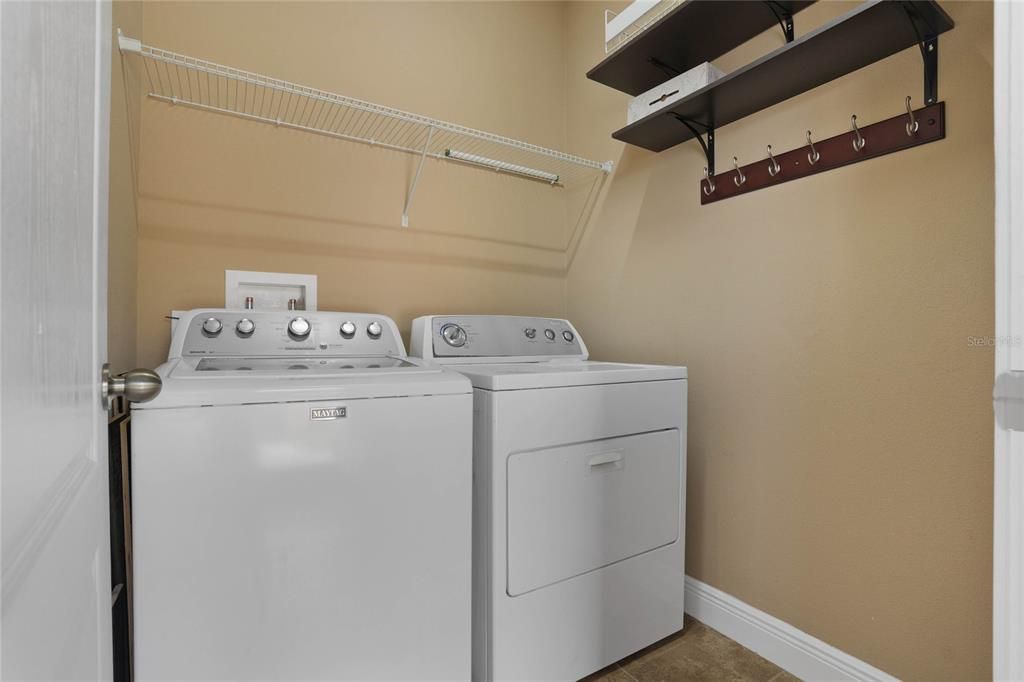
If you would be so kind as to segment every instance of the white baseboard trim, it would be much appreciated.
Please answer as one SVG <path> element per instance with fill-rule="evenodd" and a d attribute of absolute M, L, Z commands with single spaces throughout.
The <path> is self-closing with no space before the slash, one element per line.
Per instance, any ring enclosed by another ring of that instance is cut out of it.
<path fill-rule="evenodd" d="M 890 682 L 898 679 L 816 638 L 713 587 L 686 575 L 685 582 L 685 611 L 696 619 L 716 630 L 803 680 L 812 681 L 867 681 Z"/>

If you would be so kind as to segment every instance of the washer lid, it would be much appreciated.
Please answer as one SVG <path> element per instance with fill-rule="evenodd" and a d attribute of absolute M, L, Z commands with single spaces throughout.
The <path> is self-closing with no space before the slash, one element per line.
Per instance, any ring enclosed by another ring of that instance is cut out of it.
<path fill-rule="evenodd" d="M 544 388 L 687 379 L 687 367 L 615 363 L 592 361 L 559 361 L 488 364 L 458 365 L 457 370 L 470 379 L 474 387 L 494 391 Z"/>
<path fill-rule="evenodd" d="M 377 398 L 469 393 L 472 388 L 465 377 L 440 367 L 426 365 L 421 361 L 406 358 L 244 357 L 188 357 L 173 359 L 156 369 L 163 380 L 162 392 L 154 401 L 132 405 L 133 409 L 148 410 L 163 408 Z"/>

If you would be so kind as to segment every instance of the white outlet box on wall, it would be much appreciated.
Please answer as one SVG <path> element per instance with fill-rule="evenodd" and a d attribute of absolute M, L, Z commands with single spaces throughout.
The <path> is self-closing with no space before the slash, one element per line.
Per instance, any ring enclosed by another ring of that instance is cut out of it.
<path fill-rule="evenodd" d="M 297 310 L 317 311 L 317 275 L 225 270 L 225 307 L 231 309 L 243 309 L 247 298 L 252 296 L 256 310 L 287 310 L 289 301 L 295 299 Z"/>

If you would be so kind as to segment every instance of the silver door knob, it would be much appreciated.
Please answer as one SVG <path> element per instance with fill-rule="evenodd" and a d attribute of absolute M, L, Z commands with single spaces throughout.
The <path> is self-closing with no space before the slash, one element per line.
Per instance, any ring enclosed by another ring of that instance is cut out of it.
<path fill-rule="evenodd" d="M 110 399 L 114 397 L 123 396 L 130 402 L 149 402 L 158 396 L 162 388 L 162 380 L 156 372 L 148 369 L 137 368 L 116 376 L 111 375 L 109 364 L 104 364 L 102 369 L 101 392 L 103 406 L 108 408 Z"/>

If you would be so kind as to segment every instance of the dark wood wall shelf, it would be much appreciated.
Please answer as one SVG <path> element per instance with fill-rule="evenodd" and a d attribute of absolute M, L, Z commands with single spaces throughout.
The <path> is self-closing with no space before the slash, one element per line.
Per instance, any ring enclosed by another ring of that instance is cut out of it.
<path fill-rule="evenodd" d="M 673 104 L 613 133 L 613 138 L 653 151 L 659 152 L 696 137 L 702 132 L 712 135 L 715 129 L 783 101 L 915 45 L 920 47 L 924 64 L 925 105 L 937 103 L 937 69 L 938 35 L 953 28 L 954 22 L 938 4 L 931 0 L 896 1 L 890 0 L 871 0 L 862 5 L 697 91 Z M 634 60 L 627 44 L 587 74 L 594 78 L 594 72 L 611 73 L 609 63 L 616 58 Z M 686 7 L 720 3 L 692 0 L 647 30 L 653 30 Z M 714 174 L 713 141 L 710 137 L 709 166 Z M 696 59 L 707 62 L 714 49 Z M 719 17 L 718 22 L 729 21 L 729 17 Z M 681 35 L 676 38 L 682 43 L 686 38 Z M 637 42 L 635 50 L 645 43 Z"/>
<path fill-rule="evenodd" d="M 687 0 L 656 21 L 589 71 L 588 78 L 631 95 L 638 95 L 658 85 L 671 77 L 682 73 L 704 62 L 715 59 L 780 22 L 788 21 L 792 35 L 792 15 L 812 4 L 813 0 L 766 2 L 747 0 Z"/>

